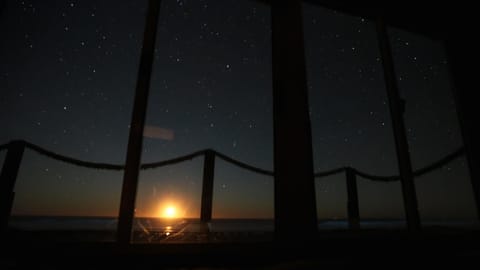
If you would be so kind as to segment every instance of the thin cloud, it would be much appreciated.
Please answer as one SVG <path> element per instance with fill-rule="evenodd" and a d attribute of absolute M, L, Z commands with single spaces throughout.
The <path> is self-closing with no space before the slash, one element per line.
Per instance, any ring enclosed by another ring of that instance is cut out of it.
<path fill-rule="evenodd" d="M 174 130 L 170 129 L 153 126 L 146 125 L 144 129 L 144 137 L 159 139 L 170 141 L 174 140 Z"/>

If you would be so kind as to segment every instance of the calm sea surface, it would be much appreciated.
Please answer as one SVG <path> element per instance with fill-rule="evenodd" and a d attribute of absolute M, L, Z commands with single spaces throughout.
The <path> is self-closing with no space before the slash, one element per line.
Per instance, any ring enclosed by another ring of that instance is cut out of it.
<path fill-rule="evenodd" d="M 51 217 L 29 216 L 14 216 L 10 218 L 9 227 L 22 230 L 116 230 L 117 222 L 117 218 L 105 217 Z M 209 231 L 227 232 L 238 231 L 274 231 L 274 221 L 271 219 L 215 219 L 208 223 L 208 227 Z M 150 218 L 134 218 L 134 230 L 161 231 L 168 227 L 173 230 L 185 227 L 188 225 L 200 223 L 198 219 L 172 219 Z M 374 228 L 378 227 L 395 229 L 407 226 L 404 220 L 367 220 L 360 223 L 362 228 Z M 478 222 L 474 221 L 461 221 L 424 221 L 422 225 L 431 226 L 478 227 Z M 348 229 L 348 222 L 345 220 L 327 220 L 318 222 L 319 229 Z"/>

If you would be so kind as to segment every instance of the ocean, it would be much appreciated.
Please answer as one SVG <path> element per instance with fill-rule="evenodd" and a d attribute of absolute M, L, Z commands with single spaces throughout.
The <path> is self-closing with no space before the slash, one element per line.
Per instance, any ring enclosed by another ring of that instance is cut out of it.
<path fill-rule="evenodd" d="M 207 223 L 203 223 L 198 219 L 173 219 L 151 218 L 135 218 L 133 224 L 132 241 L 140 243 L 185 242 L 221 242 L 268 241 L 273 239 L 274 219 L 215 219 Z M 73 241 L 99 241 L 106 242 L 115 241 L 117 219 L 110 217 L 74 217 L 18 216 L 11 216 L 9 223 L 9 228 L 12 233 L 20 235 L 31 234 L 37 237 L 45 235 L 46 240 Z M 406 228 L 405 220 L 372 220 L 360 221 L 360 228 L 365 229 L 401 230 Z M 444 227 L 468 229 L 479 229 L 478 221 L 443 221 L 435 220 L 422 222 L 423 227 Z M 348 230 L 348 222 L 344 220 L 322 220 L 318 222 L 318 231 L 337 231 Z"/>
<path fill-rule="evenodd" d="M 243 241 L 267 241 L 273 239 L 274 219 L 216 219 L 204 224 L 198 219 L 176 219 L 154 218 L 135 218 L 133 222 L 132 242 L 206 242 Z M 77 217 L 11 216 L 9 223 L 10 231 L 19 235 L 28 234 L 45 238 L 62 241 L 100 241 L 104 242 L 115 241 L 118 219 L 110 217 Z"/>

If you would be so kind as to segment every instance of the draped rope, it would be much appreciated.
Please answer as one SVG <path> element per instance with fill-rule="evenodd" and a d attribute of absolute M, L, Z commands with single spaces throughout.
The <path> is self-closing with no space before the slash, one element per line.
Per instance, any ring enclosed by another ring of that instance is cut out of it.
<path fill-rule="evenodd" d="M 336 174 L 340 173 L 345 171 L 347 169 L 344 167 L 340 167 L 342 168 L 333 169 L 328 171 L 322 172 L 318 172 L 314 174 L 315 179 L 316 178 L 320 178 Z"/>
<path fill-rule="evenodd" d="M 225 155 L 218 152 L 215 152 L 215 155 L 219 157 L 221 159 L 237 166 L 256 173 L 270 176 L 274 176 L 274 172 L 255 167 L 239 161 Z"/>
<path fill-rule="evenodd" d="M 180 163 L 184 161 L 191 160 L 199 156 L 204 155 L 205 151 L 207 150 L 202 150 L 190 154 L 175 158 L 168 160 L 158 162 L 142 164 L 141 167 L 142 170 L 158 168 L 159 167 Z"/>
<path fill-rule="evenodd" d="M 461 156 L 465 153 L 464 147 L 460 147 L 460 148 L 456 150 L 450 154 L 441 159 L 434 162 L 424 167 L 414 171 L 413 174 L 414 177 L 419 177 L 444 166 Z M 355 169 L 355 173 L 360 176 L 373 181 L 377 181 L 388 182 L 401 180 L 399 176 L 382 176 L 372 175 L 359 171 Z"/>
<path fill-rule="evenodd" d="M 126 167 L 120 164 L 98 163 L 81 160 L 61 155 L 43 148 L 37 145 L 24 141 L 20 141 L 25 144 L 25 147 L 31 149 L 39 154 L 59 161 L 78 166 L 87 168 L 109 170 L 122 170 Z M 418 177 L 440 168 L 448 164 L 459 157 L 464 155 L 465 151 L 464 147 L 461 147 L 447 156 L 413 172 L 414 177 Z M 169 165 L 177 164 L 204 155 L 207 150 L 201 150 L 196 152 L 175 158 L 163 161 L 143 164 L 141 166 L 142 170 L 152 169 Z M 243 162 L 239 161 L 221 153 L 213 151 L 218 158 L 244 169 L 263 175 L 274 176 L 274 172 L 253 166 Z M 372 181 L 389 182 L 401 180 L 398 175 L 386 176 L 372 175 L 352 168 L 357 175 Z M 346 171 L 346 167 L 343 167 L 322 172 L 318 172 L 314 174 L 314 178 L 321 178 Z M 8 150 L 9 144 L 0 145 L 0 151 Z"/>
<path fill-rule="evenodd" d="M 73 165 L 88 168 L 94 169 L 109 170 L 123 170 L 126 166 L 118 164 L 100 163 L 85 161 L 69 157 L 55 153 L 39 146 L 25 141 L 21 141 L 25 146 L 27 148 L 39 154 L 55 160 L 67 163 Z M 164 166 L 180 163 L 184 161 L 191 160 L 195 158 L 204 154 L 205 150 L 201 150 L 190 154 L 175 158 L 163 161 L 150 163 L 146 163 L 141 165 L 142 170 L 152 169 Z M 8 149 L 9 144 L 0 145 L 0 151 Z"/>
<path fill-rule="evenodd" d="M 97 163 L 80 160 L 58 154 L 40 147 L 31 143 L 25 141 L 25 146 L 41 155 L 43 155 L 53 159 L 74 165 L 82 167 L 95 169 L 114 170 L 124 170 L 124 165 L 113 164 L 103 163 Z"/>

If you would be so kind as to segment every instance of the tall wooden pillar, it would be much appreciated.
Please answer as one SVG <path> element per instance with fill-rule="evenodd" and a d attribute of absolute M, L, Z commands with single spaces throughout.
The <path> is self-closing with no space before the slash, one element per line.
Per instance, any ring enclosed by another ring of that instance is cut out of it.
<path fill-rule="evenodd" d="M 410 231 L 418 231 L 420 228 L 420 220 L 413 174 L 408 145 L 403 115 L 402 101 L 400 97 L 395 72 L 393 58 L 391 51 L 391 47 L 385 23 L 382 19 L 378 19 L 376 23 L 378 42 L 384 71 L 384 75 L 393 129 L 394 136 L 401 183 L 406 216 L 407 226 Z"/>
<path fill-rule="evenodd" d="M 300 0 L 278 0 L 271 1 L 272 31 L 274 128 L 274 154 L 275 186 L 274 190 L 275 200 L 275 238 L 282 242 L 299 242 L 312 239 L 317 231 L 317 222 L 314 186 L 312 143 L 309 110 L 303 35 L 302 8 Z M 301 231 L 301 235 L 297 232 Z"/>
<path fill-rule="evenodd" d="M 477 70 L 471 67 L 475 65 L 475 58 L 471 57 L 473 52 L 477 51 L 476 42 L 473 41 L 474 37 L 471 33 L 469 28 L 462 28 L 468 25 L 464 20 L 456 21 L 456 23 L 453 28 L 455 33 L 451 33 L 446 41 L 446 48 L 449 66 L 453 79 L 453 85 L 452 89 L 455 100 L 463 141 L 465 147 L 472 188 L 477 209 L 477 216 L 480 220 L 480 161 L 479 157 L 480 145 L 478 138 L 480 138 L 480 133 L 477 127 L 479 110 L 478 103 L 478 99 L 475 88 L 471 86 L 477 84 Z"/>
<path fill-rule="evenodd" d="M 124 244 L 128 244 L 131 237 L 136 195 L 141 158 L 143 136 L 148 100 L 148 96 L 153 62 L 159 12 L 160 8 L 160 0 L 150 0 L 147 13 L 145 29 L 137 82 L 129 136 L 126 163 L 123 180 L 119 218 L 117 236 L 117 242 Z"/>

